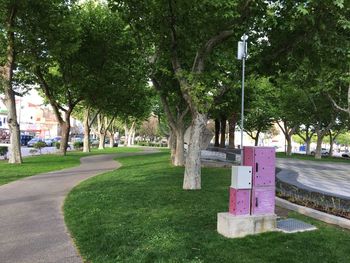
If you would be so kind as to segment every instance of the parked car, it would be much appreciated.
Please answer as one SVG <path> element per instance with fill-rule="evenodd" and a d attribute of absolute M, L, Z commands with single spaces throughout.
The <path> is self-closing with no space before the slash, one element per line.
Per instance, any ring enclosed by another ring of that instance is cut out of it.
<path fill-rule="evenodd" d="M 44 142 L 45 143 L 43 139 L 42 138 L 38 138 L 36 137 L 32 139 L 27 143 L 28 148 L 29 147 L 33 147 L 34 145 L 35 144 L 39 142 Z"/>
<path fill-rule="evenodd" d="M 46 145 L 47 146 L 51 146 L 49 147 L 53 146 L 53 140 L 51 139 L 45 139 L 44 141 Z"/>
<path fill-rule="evenodd" d="M 329 150 L 328 150 L 325 148 L 321 148 L 321 154 L 322 156 L 326 156 L 329 155 Z M 315 155 L 316 151 L 317 150 L 314 150 L 310 152 L 312 153 L 310 154 Z"/>
<path fill-rule="evenodd" d="M 28 142 L 34 137 L 30 135 L 20 135 L 20 141 L 22 146 L 27 146 Z"/>
<path fill-rule="evenodd" d="M 343 152 L 341 156 L 346 158 L 350 158 L 350 152 L 344 152 L 344 154 Z"/>
<path fill-rule="evenodd" d="M 61 140 L 61 136 L 57 136 L 53 138 L 51 138 L 51 139 L 53 143 L 60 142 Z"/>
<path fill-rule="evenodd" d="M 82 142 L 83 140 L 83 135 L 76 135 L 72 137 L 71 138 L 71 142 L 73 143 L 78 142 Z"/>

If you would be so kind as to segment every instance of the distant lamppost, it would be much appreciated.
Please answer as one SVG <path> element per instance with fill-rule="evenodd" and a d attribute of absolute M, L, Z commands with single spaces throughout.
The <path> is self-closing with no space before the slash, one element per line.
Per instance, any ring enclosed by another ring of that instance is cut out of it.
<path fill-rule="evenodd" d="M 244 117 L 244 94 L 245 74 L 245 61 L 247 57 L 247 43 L 248 37 L 245 33 L 241 38 L 242 41 L 239 41 L 238 43 L 238 47 L 237 58 L 240 60 L 242 60 L 242 86 L 241 105 L 241 165 L 243 165 L 243 137 Z"/>

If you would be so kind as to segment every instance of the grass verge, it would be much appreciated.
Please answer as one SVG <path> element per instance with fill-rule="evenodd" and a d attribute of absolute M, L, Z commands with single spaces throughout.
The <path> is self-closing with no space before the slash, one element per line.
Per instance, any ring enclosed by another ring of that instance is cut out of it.
<path fill-rule="evenodd" d="M 168 153 L 163 152 L 146 156 L 127 157 L 118 159 L 123 165 L 120 169 L 89 179 L 78 186 L 68 195 L 64 206 L 65 220 L 80 251 L 86 262 L 196 262 L 238 262 L 242 263 L 281 262 L 339 262 L 350 262 L 350 232 L 292 213 L 291 216 L 299 218 L 316 225 L 320 230 L 295 234 L 269 233 L 238 239 L 228 239 L 221 236 L 216 232 L 216 220 L 217 212 L 228 211 L 228 187 L 230 183 L 230 171 L 227 169 L 209 168 L 202 170 L 202 191 L 182 191 L 183 168 L 170 167 Z"/>
<path fill-rule="evenodd" d="M 336 157 L 322 156 L 322 158 L 320 159 L 315 159 L 314 156 L 310 155 L 300 154 L 293 153 L 291 156 L 287 156 L 285 153 L 281 152 L 276 152 L 276 157 L 279 158 L 289 158 L 303 160 L 311 161 L 326 162 L 334 162 L 349 163 L 350 165 L 350 159 L 348 159 L 340 157 Z"/>
<path fill-rule="evenodd" d="M 93 149 L 92 153 L 74 152 L 68 152 L 67 156 L 62 156 L 55 154 L 50 154 L 27 157 L 23 158 L 23 163 L 19 165 L 17 164 L 10 164 L 6 161 L 0 161 L 0 185 L 1 185 L 26 177 L 38 174 L 72 167 L 80 165 L 80 158 L 88 155 L 99 154 L 115 153 L 134 152 L 141 150 L 137 148 L 117 147 L 119 148 L 106 148 L 105 150 L 101 150 Z"/>

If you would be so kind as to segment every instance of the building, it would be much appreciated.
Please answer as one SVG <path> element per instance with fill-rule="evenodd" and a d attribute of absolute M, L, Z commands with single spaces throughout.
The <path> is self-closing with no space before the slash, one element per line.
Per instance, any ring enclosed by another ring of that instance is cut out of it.
<path fill-rule="evenodd" d="M 40 95 L 33 89 L 30 94 L 26 96 L 20 97 L 16 97 L 16 106 L 18 122 L 20 125 L 20 129 L 22 134 L 31 135 L 43 138 L 52 138 L 60 135 L 60 126 L 56 119 L 56 117 L 50 105 L 46 105 Z M 0 99 L 0 133 L 4 134 L 8 133 L 7 114 L 8 113 L 7 109 Z M 82 126 L 80 122 L 72 118 L 71 120 L 72 130 L 74 130 L 74 133 L 82 133 Z"/>

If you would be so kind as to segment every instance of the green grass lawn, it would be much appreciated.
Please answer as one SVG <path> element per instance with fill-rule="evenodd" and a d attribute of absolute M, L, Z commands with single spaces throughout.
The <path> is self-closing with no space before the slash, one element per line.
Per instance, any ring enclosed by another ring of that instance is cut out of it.
<path fill-rule="evenodd" d="M 322 158 L 320 159 L 315 159 L 314 156 L 302 154 L 297 154 L 293 153 L 291 156 L 287 156 L 284 152 L 276 152 L 276 157 L 279 158 L 290 158 L 304 160 L 312 161 L 327 162 L 338 162 L 349 163 L 350 165 L 350 159 L 336 157 L 322 156 Z"/>
<path fill-rule="evenodd" d="M 318 231 L 300 233 L 296 234 L 269 233 L 238 239 L 227 239 L 216 233 L 217 213 L 228 210 L 228 189 L 230 182 L 230 169 L 202 169 L 202 191 L 182 191 L 183 168 L 170 167 L 168 153 L 164 152 L 146 156 L 123 157 L 118 159 L 123 165 L 120 169 L 90 179 L 77 186 L 68 196 L 64 206 L 65 220 L 80 251 L 86 262 L 112 263 L 117 262 L 206 262 L 210 263 L 223 262 L 253 263 L 266 262 L 313 262 L 317 263 L 332 262 L 350 262 L 350 232 L 295 214 L 290 215 L 312 223 L 318 227 Z"/>
<path fill-rule="evenodd" d="M 1 185 L 26 177 L 46 172 L 58 170 L 75 166 L 78 166 L 80 163 L 80 158 L 88 155 L 95 154 L 117 153 L 132 152 L 141 151 L 137 148 L 117 147 L 119 148 L 107 148 L 103 150 L 99 150 L 95 149 L 89 154 L 81 152 L 68 152 L 67 156 L 62 156 L 54 154 L 43 155 L 37 156 L 27 157 L 23 159 L 23 163 L 19 165 L 15 164 L 10 164 L 6 161 L 0 161 L 0 185 Z"/>

